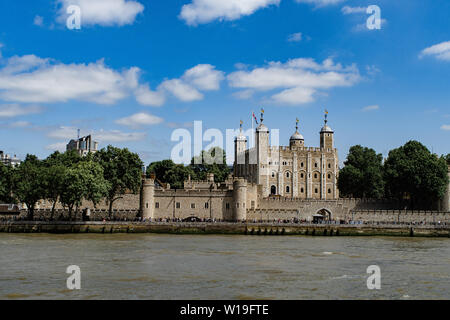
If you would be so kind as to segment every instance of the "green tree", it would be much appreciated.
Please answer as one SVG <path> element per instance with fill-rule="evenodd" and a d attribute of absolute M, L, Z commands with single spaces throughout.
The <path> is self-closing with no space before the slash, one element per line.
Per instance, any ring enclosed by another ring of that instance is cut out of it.
<path fill-rule="evenodd" d="M 12 181 L 13 187 L 13 193 L 16 199 L 21 203 L 25 203 L 28 209 L 28 219 L 32 220 L 34 216 L 35 205 L 40 200 L 45 198 L 45 185 L 43 177 L 44 173 L 42 161 L 38 160 L 36 156 L 28 154 L 25 160 L 18 168 L 13 171 Z"/>
<path fill-rule="evenodd" d="M 108 182 L 104 179 L 104 171 L 100 164 L 93 161 L 82 161 L 67 169 L 63 178 L 62 183 L 63 188 L 60 197 L 61 203 L 69 209 L 69 218 L 72 217 L 73 210 L 75 207 L 77 212 L 79 206 L 82 204 L 83 199 L 93 202 L 95 207 L 103 198 L 107 196 L 109 188 Z"/>
<path fill-rule="evenodd" d="M 68 162 L 65 154 L 62 154 L 58 152 L 55 152 L 47 158 L 44 162 L 43 182 L 45 185 L 45 198 L 52 203 L 52 208 L 51 219 L 53 219 L 55 211 L 55 208 L 65 187 L 64 183 L 64 179 L 68 169 L 75 163 L 71 162 Z"/>
<path fill-rule="evenodd" d="M 447 154 L 445 157 L 446 161 L 448 166 L 450 166 L 450 154 Z"/>
<path fill-rule="evenodd" d="M 385 163 L 385 169 L 386 193 L 388 197 L 400 200 L 409 200 L 410 205 L 413 209 L 424 208 L 429 208 L 437 201 L 443 197 L 448 184 L 447 165 L 444 158 L 431 153 L 426 147 L 419 142 L 415 141 L 410 141 L 403 146 L 389 152 L 389 156 Z"/>
<path fill-rule="evenodd" d="M 96 153 L 93 158 L 100 163 L 104 171 L 104 177 L 108 184 L 108 192 L 107 199 L 109 203 L 109 214 L 111 217 L 112 213 L 113 203 L 122 197 L 125 193 L 129 191 L 137 194 L 140 190 L 142 179 L 142 170 L 143 164 L 138 155 L 129 151 L 128 149 L 122 149 L 109 146 L 105 149 L 103 149 Z"/>
<path fill-rule="evenodd" d="M 168 182 L 166 181 L 165 180 L 165 176 L 167 172 L 175 167 L 177 165 L 171 160 L 161 160 L 163 161 L 158 161 L 150 163 L 146 170 L 148 179 L 152 173 L 153 174 L 154 174 L 156 178 L 162 182 Z"/>
<path fill-rule="evenodd" d="M 9 166 L 7 166 L 0 162 L 0 204 L 1 202 L 8 203 L 13 202 L 13 200 L 11 196 L 12 192 L 12 180 L 11 182 L 13 168 Z"/>
<path fill-rule="evenodd" d="M 382 163 L 383 159 L 382 154 L 377 154 L 375 150 L 357 145 L 352 147 L 351 146 L 347 159 L 344 163 L 344 168 L 340 170 L 338 181 L 338 187 L 341 195 L 345 197 L 364 198 L 382 198 L 384 194 L 383 165 Z"/>
<path fill-rule="evenodd" d="M 202 151 L 200 155 L 192 158 L 190 166 L 194 173 L 194 178 L 198 180 L 206 180 L 208 173 L 213 173 L 215 182 L 224 182 L 227 178 L 230 173 L 230 169 L 226 162 L 226 154 L 224 150 L 219 147 L 214 147 L 207 151 Z"/>

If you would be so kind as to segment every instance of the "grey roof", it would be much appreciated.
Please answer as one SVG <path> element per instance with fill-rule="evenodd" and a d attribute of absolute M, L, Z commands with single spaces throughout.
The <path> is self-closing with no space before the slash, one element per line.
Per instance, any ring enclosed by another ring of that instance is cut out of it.
<path fill-rule="evenodd" d="M 297 131 L 291 136 L 290 140 L 304 140 L 303 134 L 302 136 L 298 131 Z"/>
<path fill-rule="evenodd" d="M 329 126 L 325 124 L 323 128 L 321 129 L 321 133 L 334 133 L 334 132 Z"/>

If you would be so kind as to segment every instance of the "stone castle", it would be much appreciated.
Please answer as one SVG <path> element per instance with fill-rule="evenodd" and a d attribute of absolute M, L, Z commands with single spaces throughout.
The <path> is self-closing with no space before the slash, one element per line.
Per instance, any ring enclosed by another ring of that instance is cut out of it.
<path fill-rule="evenodd" d="M 270 146 L 269 141 L 269 129 L 265 126 L 262 113 L 260 123 L 255 132 L 255 147 L 247 150 L 247 137 L 242 134 L 242 123 L 240 133 L 235 139 L 235 159 L 232 173 L 224 183 L 214 183 L 214 175 L 209 175 L 207 181 L 186 181 L 183 189 L 176 190 L 156 185 L 154 179 L 145 179 L 140 198 L 140 211 L 144 219 L 185 219 L 191 217 L 229 221 L 276 220 L 290 220 L 295 219 L 307 221 L 328 220 L 351 220 L 357 218 L 350 215 L 357 210 L 381 210 L 394 209 L 392 202 L 387 202 L 363 199 L 340 199 L 337 185 L 338 171 L 338 154 L 334 146 L 334 133 L 328 124 L 327 115 L 324 124 L 320 131 L 320 147 L 306 147 L 304 139 L 298 130 L 298 119 L 296 129 L 290 139 L 289 146 Z M 448 210 L 448 202 L 446 207 L 442 207 L 443 212 Z"/>
<path fill-rule="evenodd" d="M 189 178 L 184 184 L 184 189 L 173 189 L 150 178 L 144 178 L 140 195 L 126 194 L 114 204 L 114 209 L 129 212 L 133 215 L 139 215 L 144 219 L 181 219 L 194 218 L 225 221 L 300 220 L 306 221 L 329 220 L 369 220 L 373 221 L 398 220 L 399 209 L 405 209 L 394 202 L 365 199 L 349 199 L 339 198 L 339 191 L 337 187 L 337 181 L 339 170 L 338 153 L 334 146 L 334 133 L 328 124 L 327 115 L 325 115 L 325 122 L 320 131 L 320 147 L 307 147 L 303 138 L 298 129 L 298 119 L 295 133 L 290 137 L 289 146 L 271 146 L 269 142 L 269 129 L 265 126 L 262 113 L 260 122 L 254 133 L 255 143 L 254 148 L 247 148 L 247 137 L 242 134 L 242 123 L 240 132 L 235 139 L 235 155 L 233 172 L 224 183 L 215 183 L 213 174 L 209 174 L 206 181 L 194 181 Z M 450 186 L 438 209 L 442 212 L 450 212 Z M 417 214 L 410 215 L 405 211 L 406 219 L 413 219 L 419 221 L 428 221 L 432 216 Z M 108 206 L 105 202 L 97 207 L 97 211 L 105 211 Z M 41 204 L 38 208 L 48 209 L 50 204 Z M 87 203 L 83 203 L 83 208 L 93 208 Z M 441 220 L 449 219 L 447 214 Z M 376 216 L 375 210 L 382 215 Z"/>

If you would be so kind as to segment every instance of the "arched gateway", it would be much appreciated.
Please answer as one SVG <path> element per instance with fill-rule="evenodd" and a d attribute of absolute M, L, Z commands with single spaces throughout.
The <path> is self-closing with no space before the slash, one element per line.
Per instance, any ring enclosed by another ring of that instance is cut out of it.
<path fill-rule="evenodd" d="M 328 210 L 323 208 L 318 211 L 317 212 L 317 213 L 313 215 L 313 222 L 315 223 L 319 223 L 325 221 L 331 221 L 332 219 L 332 213 Z"/>

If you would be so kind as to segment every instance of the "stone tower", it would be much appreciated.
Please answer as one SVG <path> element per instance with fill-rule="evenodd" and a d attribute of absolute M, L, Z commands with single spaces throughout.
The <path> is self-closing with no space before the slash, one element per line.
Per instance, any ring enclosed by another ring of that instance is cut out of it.
<path fill-rule="evenodd" d="M 257 168 L 256 173 L 257 179 L 256 184 L 262 184 L 266 187 L 263 191 L 264 196 L 269 196 L 269 191 L 267 186 L 268 178 L 268 164 L 269 142 L 269 129 L 263 124 L 264 118 L 264 111 L 262 108 L 261 113 L 260 123 L 256 130 L 255 135 L 257 159 Z"/>
<path fill-rule="evenodd" d="M 296 147 L 304 147 L 304 137 L 298 131 L 298 127 L 299 121 L 297 118 L 296 125 L 296 129 L 295 133 L 291 136 L 290 141 L 290 146 L 291 148 Z"/>
<path fill-rule="evenodd" d="M 143 219 L 153 219 L 154 217 L 154 205 L 155 207 L 154 201 L 155 181 L 152 177 L 151 179 L 144 178 L 142 183 L 141 196 L 141 200 L 140 209 L 142 216 Z"/>
<path fill-rule="evenodd" d="M 247 219 L 246 211 L 247 193 L 247 180 L 240 178 L 235 178 L 233 182 L 233 221 L 243 221 Z"/>
<path fill-rule="evenodd" d="M 245 152 L 247 148 L 247 137 L 243 135 L 243 131 L 242 127 L 243 123 L 241 120 L 240 127 L 240 131 L 239 135 L 235 138 L 235 146 L 234 153 L 235 151 L 234 168 L 234 176 L 242 176 L 244 173 L 242 169 L 244 168 L 245 162 Z"/>
<path fill-rule="evenodd" d="M 320 133 L 320 148 L 323 149 L 327 150 L 332 151 L 334 147 L 334 131 L 329 127 L 327 123 L 328 123 L 327 116 L 328 118 L 328 111 L 325 111 L 325 116 L 324 125 Z"/>

